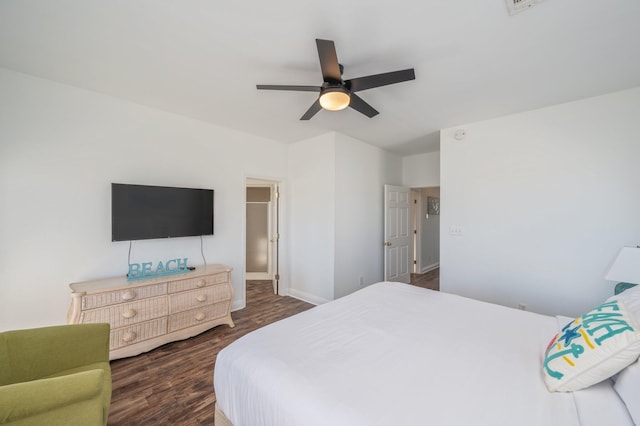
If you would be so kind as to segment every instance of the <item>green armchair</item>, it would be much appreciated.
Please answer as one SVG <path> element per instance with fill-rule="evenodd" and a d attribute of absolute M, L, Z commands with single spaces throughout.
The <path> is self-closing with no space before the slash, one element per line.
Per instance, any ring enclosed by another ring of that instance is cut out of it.
<path fill-rule="evenodd" d="M 0 333 L 0 424 L 9 424 L 17 426 L 44 425 L 83 425 L 106 425 L 111 398 L 111 373 L 109 361 L 109 324 L 77 324 L 11 331 Z"/>

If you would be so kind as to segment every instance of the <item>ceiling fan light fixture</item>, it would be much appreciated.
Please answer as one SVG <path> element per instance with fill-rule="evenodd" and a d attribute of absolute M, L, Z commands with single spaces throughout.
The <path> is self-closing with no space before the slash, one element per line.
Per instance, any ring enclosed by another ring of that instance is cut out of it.
<path fill-rule="evenodd" d="M 320 96 L 319 101 L 323 109 L 331 111 L 338 111 L 344 109 L 349 106 L 350 102 L 350 96 L 347 90 L 341 87 L 330 87 L 323 90 Z"/>
<path fill-rule="evenodd" d="M 333 111 L 339 111 L 349 107 L 369 118 L 376 116 L 380 113 L 358 96 L 357 92 L 382 86 L 399 83 L 415 79 L 415 73 L 413 68 L 343 80 L 343 74 L 344 68 L 338 61 L 334 42 L 330 40 L 316 39 L 316 44 L 318 51 L 323 80 L 322 86 L 282 85 L 255 85 L 260 90 L 286 90 L 290 91 L 319 92 L 319 96 L 315 99 L 313 103 L 302 116 L 300 120 L 309 120 L 322 109 Z M 524 0 L 506 0 L 510 1 L 526 1 Z M 542 1 L 540 0 L 525 0 L 529 1 Z"/>

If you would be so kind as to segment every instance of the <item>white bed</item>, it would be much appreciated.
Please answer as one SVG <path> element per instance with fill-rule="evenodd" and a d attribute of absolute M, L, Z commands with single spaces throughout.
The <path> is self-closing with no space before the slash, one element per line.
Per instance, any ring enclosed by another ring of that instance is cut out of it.
<path fill-rule="evenodd" d="M 608 380 L 577 392 L 548 392 L 542 379 L 541 360 L 551 337 L 570 319 L 545 316 L 398 283 L 385 282 L 369 286 L 355 293 L 252 332 L 222 350 L 216 360 L 214 379 L 219 422 L 227 421 L 235 426 L 252 425 L 294 426 L 331 425 L 359 426 L 384 425 L 634 425 L 627 410 Z"/>

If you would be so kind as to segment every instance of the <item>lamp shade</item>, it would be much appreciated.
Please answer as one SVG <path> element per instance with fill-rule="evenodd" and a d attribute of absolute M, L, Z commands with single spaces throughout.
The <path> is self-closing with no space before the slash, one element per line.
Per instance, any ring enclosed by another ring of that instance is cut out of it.
<path fill-rule="evenodd" d="M 604 278 L 607 280 L 636 284 L 640 284 L 640 248 L 636 247 L 623 247 Z"/>
<path fill-rule="evenodd" d="M 350 96 L 348 92 L 344 88 L 340 87 L 330 87 L 323 90 L 320 96 L 319 100 L 320 104 L 324 109 L 332 111 L 336 111 L 341 110 L 349 106 L 350 102 Z"/>

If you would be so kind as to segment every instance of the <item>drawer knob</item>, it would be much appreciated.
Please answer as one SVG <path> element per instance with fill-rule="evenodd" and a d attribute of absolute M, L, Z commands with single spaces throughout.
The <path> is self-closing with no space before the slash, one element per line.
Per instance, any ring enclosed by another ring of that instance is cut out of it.
<path fill-rule="evenodd" d="M 206 281 L 203 279 L 202 279 L 197 282 L 197 287 L 201 288 L 205 286 L 206 285 Z"/>
<path fill-rule="evenodd" d="M 123 312 L 122 315 L 123 317 L 129 319 L 134 317 L 137 315 L 137 311 L 134 309 L 130 308 Z"/>
<path fill-rule="evenodd" d="M 200 302 L 203 302 L 207 300 L 207 295 L 203 294 L 197 296 L 197 300 Z"/>
<path fill-rule="evenodd" d="M 130 300 L 136 297 L 136 292 L 132 290 L 128 290 L 123 293 L 122 292 L 121 298 L 124 300 Z"/>
<path fill-rule="evenodd" d="M 136 333 L 132 331 L 128 331 L 123 334 L 122 340 L 127 343 L 132 342 L 136 337 Z"/>
<path fill-rule="evenodd" d="M 206 316 L 205 313 L 201 312 L 200 312 L 196 314 L 195 318 L 197 321 L 201 321 L 206 318 L 204 317 Z"/>

